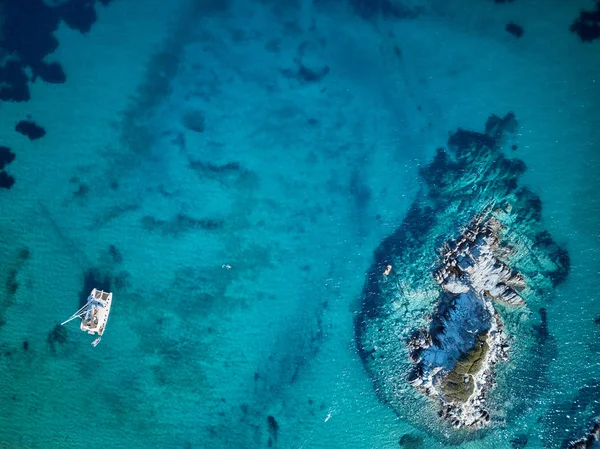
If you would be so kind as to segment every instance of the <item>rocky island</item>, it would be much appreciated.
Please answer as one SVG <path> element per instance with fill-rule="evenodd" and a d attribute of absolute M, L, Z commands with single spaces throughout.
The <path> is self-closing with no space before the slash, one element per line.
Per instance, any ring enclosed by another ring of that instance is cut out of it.
<path fill-rule="evenodd" d="M 409 382 L 429 396 L 436 397 L 442 404 L 442 416 L 450 420 L 456 429 L 465 426 L 482 427 L 490 421 L 489 412 L 485 409 L 486 393 L 492 382 L 494 365 L 500 360 L 508 360 L 508 338 L 503 331 L 502 319 L 494 308 L 493 301 L 500 301 L 511 306 L 523 306 L 524 300 L 516 291 L 522 291 L 526 286 L 523 276 L 514 272 L 501 260 L 511 249 L 499 245 L 502 226 L 498 219 L 478 216 L 461 232 L 459 240 L 446 243 L 442 249 L 442 265 L 434 271 L 434 278 L 444 291 L 432 316 L 432 321 L 428 329 L 419 330 L 409 341 L 410 357 L 415 365 L 409 377 Z"/>
<path fill-rule="evenodd" d="M 399 416 L 446 442 L 454 443 L 480 437 L 485 430 L 501 423 L 509 413 L 517 412 L 529 398 L 550 357 L 551 337 L 548 332 L 543 305 L 557 285 L 566 278 L 569 267 L 568 255 L 542 226 L 541 200 L 527 188 L 518 186 L 518 179 L 525 170 L 524 162 L 505 157 L 504 147 L 512 147 L 517 125 L 514 114 L 503 117 L 490 116 L 483 133 L 459 130 L 450 136 L 448 143 L 449 150 L 439 149 L 433 161 L 420 172 L 426 186 L 418 196 L 401 226 L 376 249 L 362 295 L 362 307 L 355 320 L 357 347 L 380 400 L 393 408 Z"/>

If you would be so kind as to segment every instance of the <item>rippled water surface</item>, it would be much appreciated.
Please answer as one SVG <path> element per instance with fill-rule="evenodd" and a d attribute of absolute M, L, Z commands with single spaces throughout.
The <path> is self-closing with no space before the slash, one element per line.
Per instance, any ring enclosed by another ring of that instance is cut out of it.
<path fill-rule="evenodd" d="M 597 293 L 600 273 L 600 152 L 598 148 L 600 113 L 600 42 L 595 15 L 579 16 L 598 7 L 590 1 L 286 0 L 97 0 L 5 0 L 0 7 L 2 62 L 0 66 L 0 205 L 0 448 L 76 448 L 88 446 L 190 448 L 439 448 L 446 443 L 380 401 L 356 348 L 354 323 L 376 247 L 399 227 L 425 186 L 420 173 L 458 128 L 480 131 L 489 116 L 514 112 L 518 122 L 513 144 L 503 149 L 505 157 L 522 159 L 527 169 L 518 181 L 541 197 L 543 227 L 570 254 L 568 278 L 545 298 L 549 356 L 542 375 L 525 366 L 511 374 L 510 389 L 531 384 L 531 399 L 503 407 L 506 424 L 458 448 L 558 448 L 588 431 L 600 414 L 600 305 Z M 93 286 L 113 291 L 114 303 L 105 334 L 96 349 L 75 322 L 55 327 L 77 310 Z"/>

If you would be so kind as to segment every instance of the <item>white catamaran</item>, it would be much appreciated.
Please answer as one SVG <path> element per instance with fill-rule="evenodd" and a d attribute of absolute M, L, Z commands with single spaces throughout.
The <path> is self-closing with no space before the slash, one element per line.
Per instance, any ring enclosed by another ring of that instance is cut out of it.
<path fill-rule="evenodd" d="M 112 293 L 99 290 L 94 288 L 87 299 L 87 303 L 68 319 L 60 324 L 63 325 L 77 318 L 81 318 L 80 329 L 91 334 L 97 334 L 98 336 L 91 344 L 95 347 L 100 341 L 106 326 L 110 311 L 112 302 Z"/>

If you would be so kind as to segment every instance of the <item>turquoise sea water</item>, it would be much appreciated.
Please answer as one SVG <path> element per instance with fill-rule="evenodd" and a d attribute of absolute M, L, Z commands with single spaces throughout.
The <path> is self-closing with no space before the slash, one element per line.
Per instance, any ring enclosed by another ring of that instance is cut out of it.
<path fill-rule="evenodd" d="M 16 179 L 11 189 L 0 189 L 0 448 L 75 448 L 92 446 L 179 448 L 437 448 L 443 445 L 378 400 L 355 347 L 354 319 L 360 308 L 360 294 L 377 245 L 400 225 L 423 183 L 418 174 L 458 127 L 480 131 L 488 115 L 514 112 L 519 123 L 515 149 L 507 156 L 520 158 L 528 167 L 520 182 L 541 197 L 543 225 L 569 253 L 572 270 L 545 305 L 556 353 L 547 367 L 541 393 L 517 416 L 482 439 L 459 445 L 465 448 L 560 448 L 564 441 L 580 437 L 600 415 L 599 325 L 600 225 L 600 130 L 600 40 L 583 42 L 569 28 L 582 9 L 594 10 L 593 1 L 408 1 L 392 15 L 382 2 L 207 0 L 203 1 L 115 0 L 106 6 L 96 3 L 97 21 L 84 34 L 62 22 L 54 33 L 59 45 L 45 60 L 60 62 L 67 77 L 65 83 L 31 82 L 29 102 L 0 102 L 0 142 L 17 156 L 4 170 Z M 99 347 L 73 323 L 57 336 L 53 328 L 77 310 L 93 285 L 112 290 L 115 304 Z M 14 131 L 16 123 L 29 117 L 47 130 L 45 136 L 33 141 Z M 520 38 L 504 30 L 509 22 L 524 27 Z"/>

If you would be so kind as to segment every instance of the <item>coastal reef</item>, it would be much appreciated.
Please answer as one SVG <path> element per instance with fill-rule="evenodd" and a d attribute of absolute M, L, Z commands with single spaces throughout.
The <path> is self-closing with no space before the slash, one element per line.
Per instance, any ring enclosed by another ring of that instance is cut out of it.
<path fill-rule="evenodd" d="M 547 338 L 539 338 L 538 312 L 552 296 L 553 289 L 566 279 L 570 266 L 568 252 L 555 242 L 543 227 L 541 199 L 530 190 L 517 184 L 526 167 L 523 162 L 506 156 L 514 144 L 518 125 L 514 115 L 510 113 L 504 117 L 490 116 L 482 133 L 460 129 L 450 136 L 447 149 L 439 148 L 433 161 L 421 170 L 423 185 L 402 224 L 378 246 L 362 292 L 360 309 L 355 320 L 357 348 L 380 400 L 394 409 L 398 415 L 443 441 L 452 444 L 485 436 L 486 431 L 517 415 L 536 391 L 552 353 L 553 341 L 546 326 Z"/>

